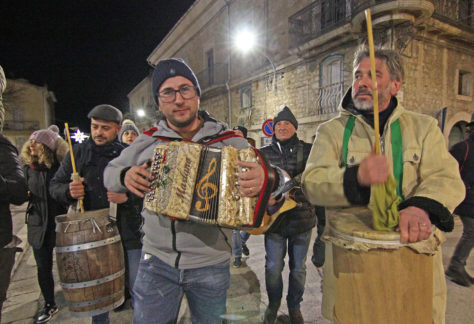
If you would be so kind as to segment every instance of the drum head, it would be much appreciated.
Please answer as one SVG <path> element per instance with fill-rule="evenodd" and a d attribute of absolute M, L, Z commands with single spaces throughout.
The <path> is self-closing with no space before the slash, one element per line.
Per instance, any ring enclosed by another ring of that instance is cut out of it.
<path fill-rule="evenodd" d="M 352 236 L 352 237 L 378 241 L 400 241 L 400 235 L 398 232 L 390 231 L 377 231 L 372 228 L 372 213 L 368 208 L 362 207 L 355 207 L 353 208 L 335 209 L 327 210 L 328 219 L 331 229 L 348 236 Z"/>

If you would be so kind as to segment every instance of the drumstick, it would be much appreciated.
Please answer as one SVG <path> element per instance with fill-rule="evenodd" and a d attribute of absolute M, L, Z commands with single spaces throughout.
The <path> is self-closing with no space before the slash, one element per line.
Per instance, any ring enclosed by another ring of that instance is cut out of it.
<path fill-rule="evenodd" d="M 73 150 L 71 141 L 70 136 L 69 130 L 68 123 L 65 123 L 65 131 L 69 146 L 70 155 L 71 157 L 71 161 L 73 172 L 72 176 L 71 177 L 73 181 L 79 181 L 80 179 L 80 177 L 76 170 L 76 168 Z M 84 213 L 83 200 L 83 198 L 82 197 L 79 201 L 81 212 L 82 213 Z"/>
<path fill-rule="evenodd" d="M 375 146 L 376 154 L 380 154 L 381 152 L 380 142 L 379 123 L 378 91 L 377 88 L 376 73 L 375 62 L 374 45 L 373 38 L 371 17 L 371 13 L 370 9 L 366 9 L 365 12 L 367 25 L 368 37 L 369 48 L 369 52 L 371 67 L 371 76 L 373 89 L 372 93 L 373 101 L 374 127 L 375 133 Z"/>

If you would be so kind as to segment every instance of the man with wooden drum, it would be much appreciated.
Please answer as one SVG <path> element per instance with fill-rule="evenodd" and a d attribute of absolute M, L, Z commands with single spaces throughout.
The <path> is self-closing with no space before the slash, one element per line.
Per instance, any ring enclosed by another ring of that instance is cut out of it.
<path fill-rule="evenodd" d="M 134 305 L 134 323 L 176 323 L 182 299 L 186 295 L 193 323 L 221 323 L 226 309 L 226 292 L 230 283 L 229 267 L 232 248 L 232 231 L 221 227 L 178 219 L 147 208 L 148 197 L 141 215 L 144 219 L 143 252 L 135 285 L 138 297 Z M 130 191 L 142 197 L 152 191 L 155 157 L 150 170 L 150 158 L 158 156 L 154 153 L 156 146 L 159 150 L 165 144 L 175 147 L 181 142 L 189 146 L 205 145 L 211 149 L 223 149 L 229 146 L 242 149 L 250 147 L 246 139 L 228 130 L 227 125 L 213 118 L 206 111 L 199 111 L 201 91 L 197 77 L 187 64 L 180 58 L 171 58 L 160 61 L 156 66 L 152 76 L 152 94 L 163 116 L 156 124 L 121 153 L 120 157 L 110 162 L 105 171 L 105 185 L 110 190 L 120 192 Z M 238 183 L 241 197 L 253 197 L 259 194 L 264 184 L 265 174 L 261 164 L 254 162 L 239 162 L 238 165 L 247 170 L 239 173 Z M 184 169 L 180 169 L 187 177 L 190 167 L 186 167 L 188 160 L 194 160 L 196 154 L 189 154 L 184 157 L 186 161 Z M 158 176 L 161 186 L 165 180 Z M 155 200 L 154 196 L 147 195 L 151 200 Z M 180 187 L 177 194 L 183 194 Z"/>
<path fill-rule="evenodd" d="M 348 90 L 341 103 L 339 116 L 319 126 L 313 147 L 304 172 L 302 181 L 304 192 L 311 203 L 331 207 L 348 208 L 356 206 L 367 206 L 373 203 L 373 185 L 385 183 L 390 175 L 394 175 L 398 185 L 397 191 L 401 201 L 398 206 L 400 218 L 398 227 L 401 243 L 419 242 L 427 239 L 440 229 L 444 231 L 451 231 L 454 225 L 452 211 L 462 201 L 464 194 L 463 184 L 459 176 L 457 164 L 447 150 L 444 138 L 434 118 L 406 110 L 401 105 L 396 96 L 401 87 L 404 73 L 400 56 L 394 50 L 382 49 L 375 49 L 375 63 L 378 94 L 381 145 L 383 154 L 377 156 L 374 149 L 374 123 L 370 56 L 368 48 L 360 47 L 355 54 L 353 65 L 353 86 Z M 446 286 L 444 281 L 440 247 L 438 247 L 433 257 L 433 303 L 432 314 L 434 323 L 444 323 L 446 300 Z M 327 318 L 334 314 L 325 314 Z"/>
<path fill-rule="evenodd" d="M 109 161 L 118 156 L 125 146 L 116 139 L 120 131 L 120 123 L 122 119 L 122 114 L 120 110 L 110 105 L 105 104 L 96 106 L 89 112 L 88 117 L 91 121 L 91 137 L 85 142 L 73 147 L 77 170 L 82 179 L 71 182 L 71 175 L 73 171 L 70 154 L 66 156 L 57 172 L 51 181 L 49 190 L 53 198 L 65 204 L 70 205 L 83 198 L 84 208 L 87 211 L 109 208 L 109 202 L 120 204 L 126 203 L 128 199 L 125 193 L 117 193 L 109 191 L 104 187 L 103 180 L 103 171 Z M 95 324 L 109 323 L 109 316 L 108 311 L 104 313 L 92 316 L 92 323 Z"/>

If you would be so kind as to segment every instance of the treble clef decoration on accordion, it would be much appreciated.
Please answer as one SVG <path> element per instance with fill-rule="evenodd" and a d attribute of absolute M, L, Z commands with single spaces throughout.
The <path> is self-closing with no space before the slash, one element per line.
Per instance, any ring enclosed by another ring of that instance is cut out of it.
<path fill-rule="evenodd" d="M 254 228 L 260 226 L 275 180 L 274 170 L 270 166 L 265 157 L 255 148 L 238 149 L 231 146 L 226 146 L 221 149 L 195 143 L 185 142 L 171 142 L 164 144 L 160 144 L 155 148 L 150 170 L 153 176 L 152 189 L 145 197 L 144 207 L 153 212 L 174 218 L 233 228 Z M 240 197 L 238 185 L 238 173 L 245 171 L 236 165 L 237 160 L 257 162 L 263 167 L 265 174 L 265 179 L 263 188 L 257 197 Z"/>

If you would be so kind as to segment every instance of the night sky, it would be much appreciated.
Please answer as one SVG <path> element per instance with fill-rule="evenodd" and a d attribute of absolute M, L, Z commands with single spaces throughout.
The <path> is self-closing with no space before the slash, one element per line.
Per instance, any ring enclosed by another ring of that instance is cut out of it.
<path fill-rule="evenodd" d="M 148 73 L 151 68 L 145 59 L 192 4 L 194 0 L 156 1 L 149 0 L 49 1 L 32 1 L 0 0 L 0 62 L 8 79 L 24 78 L 37 85 L 47 85 L 49 90 L 54 92 L 58 101 L 56 105 L 56 123 L 62 128 L 65 122 L 88 131 L 90 125 L 86 115 L 95 105 L 105 103 L 113 105 L 125 112 L 129 111 L 127 95 Z"/>

